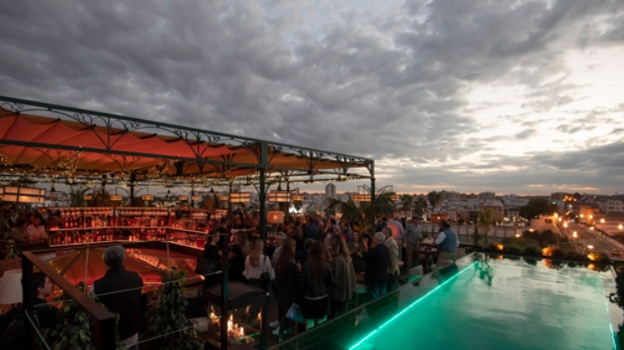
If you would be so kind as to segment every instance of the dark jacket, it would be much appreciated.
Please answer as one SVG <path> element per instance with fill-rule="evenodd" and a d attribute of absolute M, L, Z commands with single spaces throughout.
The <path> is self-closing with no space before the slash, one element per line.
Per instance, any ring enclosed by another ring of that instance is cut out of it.
<path fill-rule="evenodd" d="M 304 240 L 310 238 L 316 241 L 318 241 L 320 237 L 320 230 L 319 226 L 315 223 L 310 223 L 304 226 L 303 230 Z"/>
<path fill-rule="evenodd" d="M 274 282 L 278 304 L 278 307 L 288 309 L 297 299 L 297 291 L 299 279 L 299 272 L 295 263 L 289 263 L 281 272 L 276 269 L 276 274 Z"/>
<path fill-rule="evenodd" d="M 366 264 L 365 278 L 368 282 L 385 283 L 388 279 L 388 271 L 387 269 L 390 263 L 390 250 L 381 242 L 369 250 L 368 254 L 363 257 Z"/>
<path fill-rule="evenodd" d="M 308 256 L 308 251 L 306 250 L 301 250 L 296 253 L 296 261 L 301 264 L 305 264 L 307 260 Z"/>
<path fill-rule="evenodd" d="M 308 263 L 303 265 L 303 285 L 302 289 L 304 298 L 319 298 L 330 294 L 334 286 L 334 282 L 329 265 L 324 265 L 323 275 L 319 277 L 314 276 L 312 265 Z"/>
<path fill-rule="evenodd" d="M 53 306 L 48 304 L 46 300 L 38 298 L 35 298 L 34 303 L 34 309 L 36 310 L 40 328 L 54 328 L 60 320 L 57 308 Z"/>
<path fill-rule="evenodd" d="M 137 273 L 125 270 L 123 266 L 109 268 L 104 277 L 94 282 L 94 292 L 102 303 L 111 311 L 120 314 L 118 328 L 120 340 L 124 340 L 139 332 L 140 326 L 140 308 L 143 280 Z M 119 291 L 133 289 L 129 291 L 114 293 Z"/>
<path fill-rule="evenodd" d="M 240 245 L 237 244 L 230 247 L 230 251 L 235 256 L 229 261 L 230 267 L 229 265 L 228 277 L 229 281 L 234 281 L 247 282 L 243 274 L 245 267 L 245 256 Z"/>

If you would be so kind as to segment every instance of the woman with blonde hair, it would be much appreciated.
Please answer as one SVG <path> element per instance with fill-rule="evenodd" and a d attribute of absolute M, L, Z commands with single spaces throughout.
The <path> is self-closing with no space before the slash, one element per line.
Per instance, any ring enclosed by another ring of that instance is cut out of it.
<path fill-rule="evenodd" d="M 251 284 L 259 288 L 266 290 L 268 290 L 269 284 L 275 277 L 275 272 L 268 257 L 263 254 L 264 248 L 264 241 L 258 239 L 253 242 L 249 255 L 245 259 L 245 268 L 243 275 L 248 281 Z"/>
<path fill-rule="evenodd" d="M 336 317 L 346 311 L 346 303 L 351 300 L 355 287 L 355 273 L 350 253 L 345 240 L 341 235 L 333 235 L 330 239 L 329 243 L 330 266 L 334 284 L 331 294 L 331 316 Z"/>

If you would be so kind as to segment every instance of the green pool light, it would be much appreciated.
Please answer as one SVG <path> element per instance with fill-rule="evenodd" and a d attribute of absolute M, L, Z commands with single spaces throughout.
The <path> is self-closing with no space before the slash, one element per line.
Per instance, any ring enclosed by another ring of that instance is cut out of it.
<path fill-rule="evenodd" d="M 394 316 L 389 320 L 374 330 L 361 340 L 351 347 L 350 346 L 349 350 L 354 350 L 377 332 L 397 318 L 406 312 L 421 301 L 434 292 L 452 280 L 457 278 L 461 274 L 470 268 L 474 266 L 477 262 L 475 262 L 468 266 L 459 272 L 454 276 L 436 287 L 420 298 L 415 301 L 407 307 L 400 312 Z"/>

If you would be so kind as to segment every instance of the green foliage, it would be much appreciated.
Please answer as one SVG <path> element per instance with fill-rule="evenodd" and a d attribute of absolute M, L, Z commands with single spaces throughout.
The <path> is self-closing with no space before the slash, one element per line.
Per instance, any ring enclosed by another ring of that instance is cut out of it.
<path fill-rule="evenodd" d="M 528 204 L 520 208 L 520 215 L 528 220 L 530 220 L 538 217 L 541 215 L 551 215 L 557 212 L 557 205 L 544 198 L 533 198 L 529 200 Z"/>
<path fill-rule="evenodd" d="M 110 196 L 109 192 L 104 188 L 106 187 L 101 187 L 98 189 L 93 191 L 93 199 L 90 203 L 90 205 L 98 207 L 106 206 L 110 206 Z"/>
<path fill-rule="evenodd" d="M 16 258 L 18 254 L 16 250 L 15 242 L 13 240 L 10 235 L 12 229 L 7 218 L 5 217 L 4 212 L 6 211 L 10 211 L 10 204 L 3 202 L 0 198 L 0 207 L 3 211 L 0 211 L 0 259 L 5 260 Z"/>
<path fill-rule="evenodd" d="M 432 191 L 427 194 L 427 199 L 432 209 L 433 210 L 441 201 L 441 193 L 437 191 Z"/>
<path fill-rule="evenodd" d="M 538 247 L 534 246 L 529 246 L 524 249 L 523 254 L 530 255 L 542 254 Z"/>
<path fill-rule="evenodd" d="M 495 243 L 493 243 L 486 246 L 484 246 L 483 251 L 493 253 L 498 253 L 502 252 L 500 251 Z"/>
<path fill-rule="evenodd" d="M 60 322 L 52 329 L 46 332 L 44 335 L 53 350 L 86 350 L 95 349 L 94 340 L 93 340 L 95 328 L 93 320 L 88 313 L 81 308 L 72 298 L 62 306 L 59 311 L 59 316 Z M 116 330 L 116 347 L 119 347 L 119 334 Z M 115 324 L 118 325 L 119 319 L 119 315 L 114 312 L 115 320 Z M 61 298 L 66 300 L 69 298 L 65 293 Z"/>
<path fill-rule="evenodd" d="M 381 192 L 376 195 L 374 201 L 370 202 L 361 202 L 359 206 L 353 201 L 351 197 L 346 201 L 334 198 L 329 201 L 328 211 L 336 211 L 341 212 L 343 217 L 350 223 L 358 225 L 365 222 L 373 222 L 376 216 L 391 216 L 397 209 L 392 197 L 395 192 Z"/>
<path fill-rule="evenodd" d="M 420 195 L 415 198 L 414 197 L 413 206 L 414 214 L 419 217 L 422 218 L 425 214 L 427 212 L 427 208 L 428 204 L 426 198 L 422 195 Z"/>
<path fill-rule="evenodd" d="M 480 246 L 480 235 L 478 227 L 478 226 L 475 222 L 473 234 L 472 236 L 473 238 L 473 246 L 477 247 Z"/>
<path fill-rule="evenodd" d="M 567 256 L 568 258 L 577 259 L 583 257 L 583 255 L 578 253 L 575 251 L 569 251 L 567 252 Z"/>
<path fill-rule="evenodd" d="M 494 223 L 494 217 L 492 209 L 486 209 L 480 213 L 478 220 L 478 225 L 481 236 L 483 243 L 486 247 L 488 244 L 488 233 L 491 229 Z"/>
<path fill-rule="evenodd" d="M 523 230 L 522 237 L 529 240 L 530 240 L 534 242 L 538 245 L 540 245 L 540 235 L 538 231 L 525 230 L 524 232 Z"/>
<path fill-rule="evenodd" d="M 72 207 L 81 207 L 85 205 L 84 196 L 84 195 L 88 190 L 88 188 L 81 187 L 77 188 L 75 188 L 71 186 L 69 195 L 71 204 L 69 205 Z"/>
<path fill-rule="evenodd" d="M 566 256 L 566 252 L 561 249 L 562 248 L 556 247 L 551 250 L 552 254 L 552 257 L 561 257 L 559 258 Z"/>
<path fill-rule="evenodd" d="M 400 199 L 401 209 L 404 211 L 410 211 L 413 205 L 412 202 L 412 196 L 408 194 L 404 194 L 400 196 L 399 201 Z"/>
<path fill-rule="evenodd" d="M 541 246 L 544 247 L 557 244 L 559 243 L 558 236 L 558 235 L 549 229 L 548 229 L 544 231 L 539 235 L 539 241 Z"/>
<path fill-rule="evenodd" d="M 594 256 L 593 262 L 602 263 L 611 263 L 611 259 L 608 254 L 601 252 L 596 252 L 592 253 L 593 258 Z"/>
<path fill-rule="evenodd" d="M 519 247 L 521 251 L 530 246 L 538 247 L 539 243 L 527 238 L 521 237 L 507 237 L 502 240 L 502 244 L 506 247 L 509 245 L 514 245 Z"/>
<path fill-rule="evenodd" d="M 508 244 L 510 245 L 504 245 L 505 249 L 504 249 L 506 253 L 515 254 L 520 254 L 522 250 L 521 249 L 518 245 L 512 244 Z"/>
<path fill-rule="evenodd" d="M 149 349 L 162 350 L 178 350 L 182 349 L 187 350 L 199 350 L 203 349 L 204 345 L 197 331 L 193 328 L 192 321 L 186 317 L 184 312 L 188 304 L 182 282 L 186 275 L 184 271 L 171 270 L 169 274 L 168 278 L 163 280 L 169 280 L 169 282 L 163 284 L 157 291 L 158 300 L 157 305 L 152 305 L 146 313 L 142 338 L 147 339 L 173 332 L 172 334 L 167 335 L 149 343 Z"/>

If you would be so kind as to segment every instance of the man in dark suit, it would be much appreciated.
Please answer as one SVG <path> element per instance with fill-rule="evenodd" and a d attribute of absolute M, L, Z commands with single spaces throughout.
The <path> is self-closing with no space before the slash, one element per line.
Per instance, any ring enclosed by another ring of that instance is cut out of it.
<path fill-rule="evenodd" d="M 381 232 L 377 232 L 373 238 L 373 247 L 369 250 L 368 254 L 363 257 L 366 264 L 365 276 L 368 286 L 369 295 L 374 299 L 386 294 L 386 288 L 389 277 L 388 272 L 388 268 L 390 265 L 390 250 L 384 245 L 385 235 Z"/>
<path fill-rule="evenodd" d="M 309 238 L 318 241 L 320 237 L 320 229 L 318 225 L 318 218 L 309 218 L 309 222 L 305 226 L 303 229 L 304 240 Z"/>
<path fill-rule="evenodd" d="M 140 306 L 143 283 L 142 279 L 137 273 L 125 270 L 123 263 L 125 258 L 125 249 L 121 246 L 111 246 L 106 249 L 104 253 L 104 262 L 109 268 L 103 278 L 94 282 L 93 287 L 94 294 L 98 296 L 100 301 L 111 311 L 119 314 L 119 322 L 118 329 L 121 341 L 126 346 L 131 350 L 137 349 L 138 334 L 140 327 Z"/>

